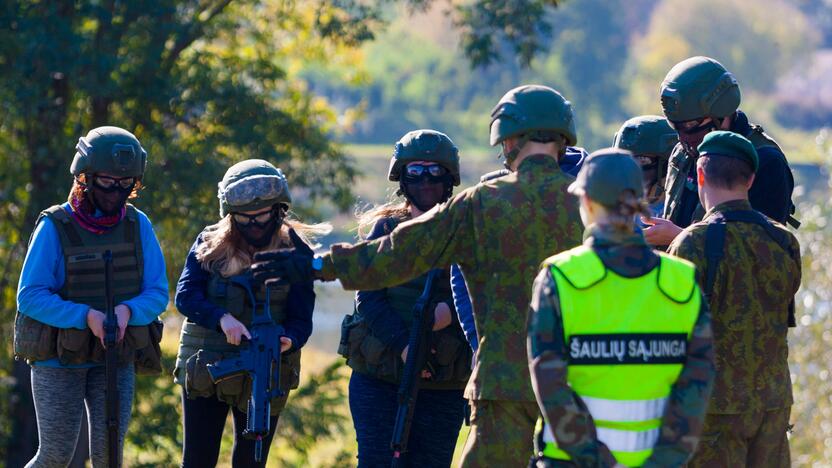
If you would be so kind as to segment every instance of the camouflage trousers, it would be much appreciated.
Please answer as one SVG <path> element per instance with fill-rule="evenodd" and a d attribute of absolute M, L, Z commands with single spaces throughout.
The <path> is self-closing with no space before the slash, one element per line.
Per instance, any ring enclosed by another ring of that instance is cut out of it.
<path fill-rule="evenodd" d="M 533 452 L 534 431 L 536 422 L 539 415 L 539 410 L 535 402 L 525 401 L 490 400 L 472 400 L 471 427 L 464 449 L 460 466 L 464 468 L 493 467 L 509 468 L 514 467 L 527 467 Z"/>
<path fill-rule="evenodd" d="M 706 414 L 702 437 L 692 458 L 688 464 L 689 467 L 768 467 L 777 468 L 790 466 L 790 454 L 787 436 L 789 425 L 790 407 L 781 409 L 735 414 Z"/>

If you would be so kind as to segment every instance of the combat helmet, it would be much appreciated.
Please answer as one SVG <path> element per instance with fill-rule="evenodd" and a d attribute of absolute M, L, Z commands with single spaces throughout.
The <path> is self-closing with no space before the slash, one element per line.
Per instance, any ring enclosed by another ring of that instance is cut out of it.
<path fill-rule="evenodd" d="M 511 137 L 521 136 L 525 138 L 511 155 L 505 155 L 507 162 L 513 160 L 523 143 L 528 140 L 553 141 L 560 136 L 564 136 L 567 145 L 576 145 L 577 139 L 571 103 L 555 90 L 549 87 L 540 85 L 524 85 L 508 91 L 500 100 L 491 112 L 490 133 L 490 144 L 494 146 Z"/>
<path fill-rule="evenodd" d="M 220 210 L 220 216 L 224 217 L 231 212 L 252 211 L 278 204 L 285 205 L 287 209 L 292 202 L 287 181 L 282 171 L 267 161 L 259 159 L 248 159 L 233 165 L 226 172 L 223 178 L 218 184 L 218 195 Z"/>
<path fill-rule="evenodd" d="M 663 116 L 645 115 L 632 118 L 626 121 L 614 136 L 613 147 L 631 151 L 643 170 L 656 169 L 656 179 L 652 184 L 647 195 L 648 201 L 655 202 L 663 197 L 664 189 L 664 181 L 667 173 L 669 157 L 678 141 L 678 135 Z M 650 164 L 645 164 L 646 160 Z"/>
<path fill-rule="evenodd" d="M 388 181 L 400 181 L 402 170 L 409 162 L 422 160 L 436 163 L 445 168 L 452 177 L 454 186 L 460 185 L 460 168 L 458 150 L 452 141 L 446 134 L 431 129 L 422 129 L 408 132 L 396 143 L 389 167 L 388 174 Z"/>
<path fill-rule="evenodd" d="M 79 138 L 73 160 L 70 169 L 71 174 L 77 177 L 82 174 L 107 173 L 117 177 L 131 177 L 142 178 L 146 167 L 147 154 L 136 137 L 131 133 L 121 128 L 112 126 L 102 126 L 91 130 L 86 136 Z"/>
<path fill-rule="evenodd" d="M 709 57 L 697 56 L 682 61 L 670 69 L 661 86 L 661 102 L 664 114 L 671 122 L 681 122 L 699 119 L 704 117 L 721 118 L 728 116 L 735 112 L 739 106 L 741 99 L 740 89 L 736 79 L 721 63 Z"/>

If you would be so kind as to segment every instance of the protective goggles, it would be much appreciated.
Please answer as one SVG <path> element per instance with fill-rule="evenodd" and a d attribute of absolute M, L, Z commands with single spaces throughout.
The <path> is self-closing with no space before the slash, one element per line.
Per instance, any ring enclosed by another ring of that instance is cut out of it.
<path fill-rule="evenodd" d="M 410 164 L 405 167 L 405 176 L 412 178 L 419 178 L 426 175 L 436 178 L 442 177 L 448 173 L 447 169 L 440 165 L 436 164 Z"/>
<path fill-rule="evenodd" d="M 125 190 L 133 188 L 137 180 L 137 177 L 127 177 L 119 178 L 101 175 L 95 174 L 97 175 L 93 175 L 93 183 L 97 186 L 103 189 L 119 188 Z"/>
<path fill-rule="evenodd" d="M 250 215 L 242 213 L 232 213 L 232 218 L 238 225 L 247 226 L 252 223 L 262 226 L 270 222 L 275 215 L 275 209 L 270 209 L 267 211 Z"/>
<path fill-rule="evenodd" d="M 223 189 L 219 190 L 218 197 L 226 203 L 230 207 L 243 207 L 251 204 L 257 201 L 268 200 L 290 200 L 289 194 L 285 192 L 287 188 L 286 181 L 281 172 L 279 175 L 260 175 L 250 176 L 230 184 Z"/>
<path fill-rule="evenodd" d="M 693 135 L 714 127 L 715 123 L 713 120 L 703 123 L 707 118 L 685 121 L 672 121 L 668 120 L 668 124 L 676 131 L 683 134 Z"/>

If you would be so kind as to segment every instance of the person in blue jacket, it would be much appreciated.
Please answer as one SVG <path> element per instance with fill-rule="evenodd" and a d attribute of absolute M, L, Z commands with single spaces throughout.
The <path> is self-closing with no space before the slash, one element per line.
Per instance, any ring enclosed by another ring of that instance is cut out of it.
<path fill-rule="evenodd" d="M 105 418 L 105 370 L 103 364 L 104 321 L 106 304 L 104 283 L 105 271 L 104 252 L 112 252 L 115 313 L 117 317 L 120 355 L 132 356 L 141 351 L 137 338 L 150 334 L 157 345 L 161 335 L 161 324 L 156 317 L 166 309 L 169 298 L 164 259 L 152 226 L 146 215 L 127 202 L 141 190 L 147 155 L 134 135 L 118 127 L 98 127 L 79 139 L 71 169 L 74 180 L 67 202 L 50 208 L 41 213 L 31 238 L 19 281 L 17 297 L 18 314 L 15 321 L 15 354 L 31 363 L 32 392 L 37 416 L 39 443 L 38 451 L 26 467 L 67 466 L 71 461 L 80 432 L 85 405 L 89 424 L 89 450 L 93 467 L 106 466 L 108 458 L 107 432 Z M 119 411 L 119 447 L 123 446 L 124 438 L 130 419 L 134 390 L 134 361 L 125 359 L 117 371 Z M 157 354 L 155 367 L 160 370 Z"/>
<path fill-rule="evenodd" d="M 349 403 L 357 438 L 359 467 L 390 467 L 393 455 L 391 447 L 398 402 L 397 395 L 409 349 L 409 336 L 412 325 L 414 304 L 424 290 L 427 274 L 408 282 L 391 288 L 357 291 L 355 302 L 355 313 L 346 317 L 343 324 L 340 352 L 353 370 L 349 386 Z M 425 467 L 450 467 L 467 402 L 462 395 L 470 373 L 471 353 L 453 308 L 449 272 L 446 268 L 438 273 L 428 307 L 434 325 L 426 332 L 431 351 L 420 371 L 419 389 L 405 453 L 401 457 L 402 466 Z M 414 219 L 450 197 L 454 186 L 460 183 L 458 150 L 448 136 L 435 130 L 416 130 L 406 134 L 397 142 L 388 173 L 388 180 L 399 183 L 398 195 L 403 196 L 403 201 L 384 204 L 363 214 L 359 220 L 359 235 L 371 230 L 368 240 L 390 233 L 397 225 Z"/>
<path fill-rule="evenodd" d="M 232 465 L 236 468 L 265 466 L 280 413 L 285 405 L 289 391 L 298 387 L 300 370 L 300 351 L 312 333 L 312 319 L 315 297 L 312 283 L 269 285 L 270 312 L 273 320 L 284 328 L 285 334 L 280 337 L 281 352 L 280 388 L 285 394 L 271 401 L 270 433 L 264 438 L 262 462 L 255 462 L 254 441 L 244 437 L 250 388 L 249 376 L 237 376 L 213 383 L 205 366 L 237 354 L 244 338 L 251 338 L 252 307 L 246 287 L 250 288 L 258 302 L 265 300 L 265 286 L 251 281 L 249 271 L 253 256 L 258 251 L 292 246 L 306 248 L 310 236 L 328 233 L 331 228 L 327 224 L 309 225 L 292 218 L 288 211 L 292 202 L 287 181 L 282 171 L 265 160 L 249 159 L 231 166 L 219 184 L 220 220 L 200 233 L 188 254 L 176 291 L 175 304 L 185 317 L 174 374 L 176 383 L 182 385 L 184 439 L 182 468 L 203 468 L 216 466 L 227 414 L 232 411 L 234 426 L 234 445 L 232 449 Z"/>

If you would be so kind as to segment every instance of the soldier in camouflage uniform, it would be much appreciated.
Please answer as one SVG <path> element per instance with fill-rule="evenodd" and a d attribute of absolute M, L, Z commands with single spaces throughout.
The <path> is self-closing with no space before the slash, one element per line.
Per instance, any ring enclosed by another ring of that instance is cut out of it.
<path fill-rule="evenodd" d="M 537 434 L 538 460 L 531 466 L 680 466 L 693 452 L 701 430 L 714 374 L 712 335 L 708 310 L 695 281 L 692 263 L 652 251 L 634 224 L 634 215 L 648 209 L 642 197 L 642 174 L 629 151 L 612 148 L 590 154 L 570 191 L 580 197 L 582 219 L 587 226 L 584 245 L 548 258 L 534 283 L 528 334 L 529 361 L 535 393 L 546 423 Z"/>
<path fill-rule="evenodd" d="M 472 426 L 462 462 L 462 466 L 524 466 L 531 455 L 534 427 L 538 414 L 531 387 L 525 351 L 525 324 L 533 279 L 540 262 L 548 256 L 579 244 L 581 230 L 577 205 L 568 202 L 567 186 L 574 179 L 560 171 L 558 160 L 567 145 L 575 145 L 576 139 L 571 104 L 552 88 L 531 85 L 514 88 L 502 98 L 492 113 L 491 144 L 501 144 L 506 164 L 512 174 L 475 185 L 418 218 L 401 224 L 389 235 L 354 245 L 333 245 L 329 253 L 313 259 L 293 250 L 278 251 L 259 256 L 254 272 L 261 278 L 281 277 L 291 281 L 312 276 L 328 281 L 340 279 L 346 289 L 394 286 L 436 268 L 458 263 L 463 271 L 471 296 L 479 342 L 475 368 L 466 390 L 466 397 L 473 401 Z"/>
<path fill-rule="evenodd" d="M 768 466 L 787 467 L 790 463 L 787 436 L 790 408 L 793 402 L 788 364 L 787 329 L 793 322 L 794 295 L 800 286 L 801 267 L 798 241 L 785 227 L 752 209 L 747 196 L 760 162 L 752 142 L 735 133 L 719 131 L 708 134 L 698 148 L 697 175 L 700 198 L 707 210 L 704 220 L 689 227 L 671 244 L 669 252 L 696 263 L 698 270 L 698 278 L 708 298 L 713 320 L 717 375 L 706 418 L 702 441 L 690 465 L 696 467 L 731 466 Z"/>
<path fill-rule="evenodd" d="M 726 130 L 742 135 L 751 141 L 758 153 L 760 165 L 748 197 L 753 208 L 781 223 L 790 222 L 795 228 L 800 224 L 790 215 L 795 211 L 791 199 L 794 183 L 792 173 L 784 154 L 776 142 L 764 132 L 761 126 L 749 123 L 749 117 L 738 109 L 741 99 L 740 89 L 735 77 L 714 59 L 699 56 L 686 59 L 673 67 L 668 73 L 661 86 L 661 102 L 664 114 L 679 136 L 679 142 L 671 155 L 665 186 L 666 199 L 662 218 L 655 218 L 652 227 L 645 230 L 645 238 L 653 245 L 668 245 L 683 228 L 703 218 L 704 210 L 697 195 L 695 164 L 698 154 L 696 148 L 708 133 L 715 130 Z"/>
<path fill-rule="evenodd" d="M 613 147 L 630 150 L 643 170 L 643 186 L 646 199 L 650 209 L 651 216 L 662 216 L 664 203 L 664 185 L 668 167 L 668 160 L 671 153 L 678 142 L 678 136 L 664 117 L 652 115 L 644 115 L 628 119 L 614 136 Z"/>

